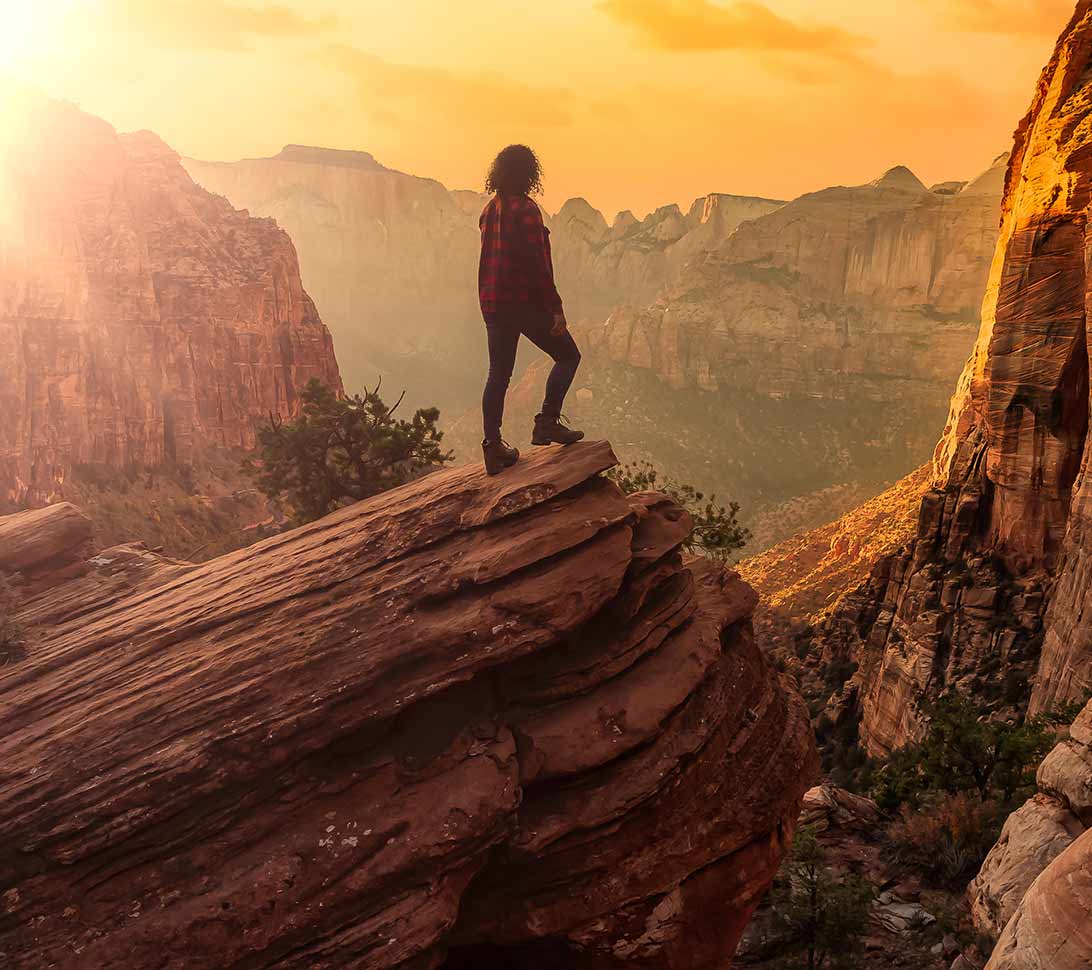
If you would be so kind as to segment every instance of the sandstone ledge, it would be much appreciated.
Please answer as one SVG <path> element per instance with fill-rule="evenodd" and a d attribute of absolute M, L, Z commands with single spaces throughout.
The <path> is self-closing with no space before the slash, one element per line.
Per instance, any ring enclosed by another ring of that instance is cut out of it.
<path fill-rule="evenodd" d="M 84 580 L 54 590 L 57 599 L 87 598 L 52 614 L 26 660 L 0 671 L 0 955 L 7 966 L 133 970 L 439 967 L 486 944 L 509 946 L 513 966 L 536 967 L 536 946 L 561 947 L 569 966 L 707 967 L 725 964 L 748 917 L 772 878 L 817 761 L 806 709 L 763 660 L 749 629 L 755 594 L 733 572 L 680 555 L 689 517 L 663 495 L 626 496 L 598 474 L 616 461 L 608 443 L 539 450 L 507 474 L 489 480 L 478 465 L 443 472 L 197 568 L 157 567 L 127 597 Z"/>

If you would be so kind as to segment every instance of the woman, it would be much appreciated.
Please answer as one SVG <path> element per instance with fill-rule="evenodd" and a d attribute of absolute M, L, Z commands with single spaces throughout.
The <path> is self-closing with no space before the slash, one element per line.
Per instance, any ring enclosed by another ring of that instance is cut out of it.
<path fill-rule="evenodd" d="M 479 218 L 482 243 L 479 271 L 479 298 L 488 338 L 489 370 L 482 403 L 484 431 L 483 450 L 487 474 L 494 475 L 517 462 L 520 453 L 501 439 L 501 428 L 505 397 L 511 377 L 521 333 L 554 359 L 554 364 L 546 384 L 545 399 L 533 426 L 532 445 L 571 444 L 583 438 L 584 434 L 561 423 L 561 407 L 581 360 L 580 353 L 568 329 L 560 297 L 554 282 L 549 235 L 540 210 L 529 194 L 542 191 L 541 167 L 534 151 L 523 145 L 509 145 L 498 154 L 489 170 L 485 190 L 494 194 Z"/>

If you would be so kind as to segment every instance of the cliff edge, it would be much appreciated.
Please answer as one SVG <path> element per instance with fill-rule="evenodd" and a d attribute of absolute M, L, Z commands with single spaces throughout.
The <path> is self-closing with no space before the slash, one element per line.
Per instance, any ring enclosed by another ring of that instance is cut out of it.
<path fill-rule="evenodd" d="M 0 671 L 0 874 L 0 954 L 9 967 L 86 968 L 439 968 L 507 961 L 512 966 L 689 968 L 723 966 L 776 869 L 818 762 L 804 703 L 766 664 L 751 635 L 755 594 L 736 574 L 680 551 L 691 526 L 686 512 L 660 494 L 625 496 L 600 473 L 616 462 L 608 443 L 540 450 L 503 476 L 487 478 L 479 465 L 441 472 L 202 566 L 163 561 L 138 549 L 106 550 L 88 561 L 69 551 L 55 586 L 37 574 L 18 610 L 29 640 L 22 657 Z M 56 547 L 36 560 L 58 562 Z"/>

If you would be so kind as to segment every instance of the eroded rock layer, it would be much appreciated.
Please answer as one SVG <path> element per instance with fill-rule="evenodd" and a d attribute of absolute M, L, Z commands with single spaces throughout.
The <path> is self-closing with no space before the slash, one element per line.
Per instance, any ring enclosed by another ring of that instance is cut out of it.
<path fill-rule="evenodd" d="M 916 699 L 954 685 L 998 707 L 1027 705 L 1027 682 L 1033 681 L 1030 709 L 1038 712 L 1092 691 L 1092 609 L 1087 609 L 1092 478 L 1087 473 L 1088 390 L 1087 305 L 1087 216 L 1092 159 L 1092 102 L 1087 73 L 1092 59 L 1092 16 L 1082 0 L 1041 79 L 1031 110 L 1018 129 L 1006 181 L 1000 237 L 985 300 L 980 336 L 954 397 L 947 431 L 936 453 L 934 487 L 923 500 L 916 537 L 902 552 L 880 561 L 868 583 L 853 598 L 831 636 L 860 661 L 862 734 L 869 752 L 882 755 L 915 737 L 920 730 Z"/>
<path fill-rule="evenodd" d="M 686 513 L 663 495 L 626 496 L 598 474 L 616 461 L 606 442 L 540 451 L 502 476 L 487 479 L 480 466 L 439 473 L 200 567 L 153 561 L 133 549 L 102 552 L 95 571 L 28 600 L 19 619 L 30 631 L 24 658 L 0 671 L 0 876 L 0 950 L 5 966 L 163 970 L 460 966 L 487 947 L 515 967 L 544 968 L 544 951 L 574 967 L 701 968 L 724 965 L 776 868 L 817 761 L 804 704 L 765 663 L 751 636 L 755 593 L 732 572 L 680 552 L 691 525 Z M 117 576 L 132 566 L 136 591 L 119 596 Z"/>
<path fill-rule="evenodd" d="M 294 246 L 271 220 L 254 219 L 194 184 L 172 151 L 150 132 L 120 136 L 106 123 L 67 105 L 36 100 L 3 88 L 0 103 L 21 120 L 0 145 L 0 411 L 0 502 L 37 503 L 49 499 L 78 464 L 128 472 L 169 464 L 182 469 L 199 468 L 212 449 L 251 448 L 258 419 L 295 413 L 300 390 L 312 376 L 341 387 L 331 339 L 302 285 Z"/>

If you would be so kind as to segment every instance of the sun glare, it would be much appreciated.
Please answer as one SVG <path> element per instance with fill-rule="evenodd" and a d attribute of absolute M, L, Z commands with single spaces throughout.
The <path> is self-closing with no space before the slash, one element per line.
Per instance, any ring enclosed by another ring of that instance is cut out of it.
<path fill-rule="evenodd" d="M 38 36 L 42 15 L 42 8 L 39 4 L 27 3 L 22 0 L 0 0 L 0 69 L 13 70 L 33 51 L 34 46 L 41 40 Z"/>

